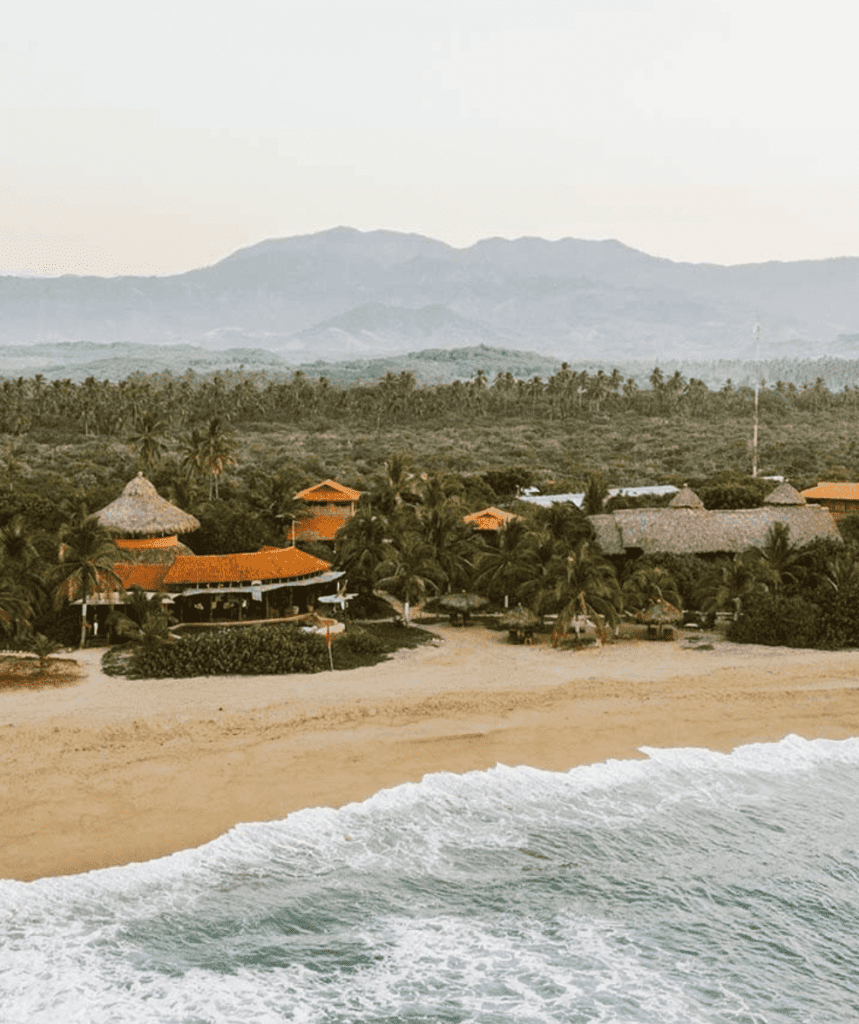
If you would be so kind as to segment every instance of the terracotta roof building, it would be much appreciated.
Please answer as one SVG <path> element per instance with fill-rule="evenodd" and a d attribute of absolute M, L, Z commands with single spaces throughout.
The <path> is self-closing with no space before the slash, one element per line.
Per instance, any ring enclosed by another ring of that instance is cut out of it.
<path fill-rule="evenodd" d="M 770 526 L 780 521 L 789 527 L 791 542 L 802 545 L 819 538 L 841 540 L 832 518 L 821 506 L 807 505 L 803 497 L 788 484 L 782 484 L 766 498 L 764 507 L 738 510 L 706 510 L 693 492 L 683 488 L 667 508 L 628 509 L 588 517 L 594 528 L 596 538 L 606 555 L 635 555 L 662 552 L 678 554 L 731 554 L 765 544 Z"/>
<path fill-rule="evenodd" d="M 497 531 L 512 520 L 518 518 L 515 514 L 493 507 L 489 507 L 485 509 L 463 517 L 464 522 L 481 531 Z"/>
<path fill-rule="evenodd" d="M 810 503 L 820 505 L 826 508 L 836 521 L 846 515 L 855 512 L 859 512 L 859 483 L 835 482 L 820 482 L 816 487 L 808 489 L 802 492 L 802 496 Z"/>
<path fill-rule="evenodd" d="M 307 513 L 293 524 L 289 535 L 292 540 L 317 541 L 333 543 L 337 533 L 354 515 L 362 492 L 342 485 L 334 480 L 328 479 L 296 493 L 293 499 L 304 502 L 307 506 Z"/>
<path fill-rule="evenodd" d="M 285 548 L 266 547 L 257 552 L 222 555 L 197 556 L 192 554 L 177 557 L 171 565 L 147 565 L 119 563 L 114 567 L 125 589 L 137 586 L 149 593 L 161 591 L 171 595 L 175 613 L 182 622 L 205 621 L 227 618 L 247 619 L 289 615 L 312 606 L 318 597 L 331 591 L 335 582 L 345 574 L 331 570 L 330 563 L 293 547 Z"/>

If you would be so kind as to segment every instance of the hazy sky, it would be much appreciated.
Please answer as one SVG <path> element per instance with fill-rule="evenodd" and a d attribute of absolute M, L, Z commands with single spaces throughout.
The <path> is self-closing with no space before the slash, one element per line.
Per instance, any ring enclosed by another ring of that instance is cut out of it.
<path fill-rule="evenodd" d="M 854 3 L 741 0 L 301 0 L 144 0 L 31 0 L 4 9 L 0 54 L 0 272 L 166 274 L 205 265 L 255 241 L 345 225 L 419 232 L 462 247 L 488 236 L 611 238 L 670 259 L 730 263 L 859 254 L 859 138 L 855 74 L 859 9 Z"/>

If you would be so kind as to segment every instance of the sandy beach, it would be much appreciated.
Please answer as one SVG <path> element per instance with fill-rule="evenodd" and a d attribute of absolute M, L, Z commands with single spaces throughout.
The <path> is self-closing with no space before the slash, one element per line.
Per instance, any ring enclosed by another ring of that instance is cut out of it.
<path fill-rule="evenodd" d="M 392 660 L 371 668 L 306 676 L 216 677 L 185 680 L 131 681 L 102 674 L 99 649 L 75 654 L 85 673 L 80 683 L 56 688 L 0 691 L 0 877 L 25 880 L 147 860 L 210 841 L 240 822 L 280 819 L 298 808 L 342 805 L 433 772 L 483 770 L 501 763 L 564 771 L 578 765 L 643 756 L 640 747 L 698 746 L 726 752 L 745 743 L 776 741 L 791 733 L 810 738 L 840 739 L 859 734 L 859 653 L 800 651 L 715 643 L 713 650 L 693 649 L 688 642 L 625 641 L 598 649 L 554 650 L 545 642 L 528 648 L 507 644 L 506 635 L 475 626 L 468 629 L 434 626 L 438 645 L 400 652 Z"/>

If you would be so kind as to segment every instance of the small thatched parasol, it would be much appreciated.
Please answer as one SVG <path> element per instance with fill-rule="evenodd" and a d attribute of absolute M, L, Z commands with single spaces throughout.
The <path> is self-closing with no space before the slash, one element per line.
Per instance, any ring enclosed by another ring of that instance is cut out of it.
<path fill-rule="evenodd" d="M 97 521 L 114 535 L 130 537 L 146 537 L 171 536 L 198 530 L 201 524 L 195 517 L 185 512 L 159 496 L 154 486 L 141 472 L 124 487 L 121 497 L 94 514 Z"/>
<path fill-rule="evenodd" d="M 468 613 L 488 603 L 488 599 L 475 593 L 470 593 L 463 591 L 459 593 L 444 594 L 438 601 L 439 604 L 453 611 L 461 613 Z"/>
<path fill-rule="evenodd" d="M 663 628 L 667 625 L 676 623 L 682 620 L 683 615 L 682 611 L 669 602 L 663 599 L 656 599 L 645 609 L 636 613 L 636 619 L 649 626 L 656 626 L 658 635 L 662 636 Z"/>
<path fill-rule="evenodd" d="M 505 613 L 499 621 L 500 627 L 510 630 L 521 630 L 532 629 L 542 624 L 542 618 L 532 610 L 524 607 L 520 603 L 517 607 Z"/>

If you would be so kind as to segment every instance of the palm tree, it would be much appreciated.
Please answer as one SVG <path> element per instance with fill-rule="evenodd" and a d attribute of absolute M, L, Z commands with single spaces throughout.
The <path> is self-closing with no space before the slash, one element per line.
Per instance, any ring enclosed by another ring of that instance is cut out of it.
<path fill-rule="evenodd" d="M 162 435 L 166 424 L 151 413 L 146 413 L 143 417 L 136 421 L 133 435 L 128 439 L 128 443 L 135 446 L 138 450 L 138 464 L 147 476 L 151 476 L 153 470 L 160 461 L 168 449 Z"/>
<path fill-rule="evenodd" d="M 108 618 L 108 627 L 118 634 L 147 646 L 152 646 L 168 639 L 170 624 L 176 621 L 164 607 L 164 602 L 167 597 L 166 593 L 156 593 L 148 597 L 139 586 L 133 586 L 127 595 L 126 614 L 115 609 Z"/>
<path fill-rule="evenodd" d="M 790 542 L 790 531 L 788 526 L 780 521 L 770 525 L 763 547 L 750 549 L 753 557 L 758 557 L 770 576 L 774 593 L 778 596 L 785 584 L 794 584 L 798 582 L 798 572 L 801 555 L 798 548 Z"/>
<path fill-rule="evenodd" d="M 582 510 L 586 516 L 595 515 L 602 513 L 605 501 L 608 495 L 608 488 L 604 478 L 601 473 L 596 472 L 588 476 L 585 489 Z"/>
<path fill-rule="evenodd" d="M 681 610 L 682 600 L 675 579 L 661 567 L 649 565 L 640 565 L 623 584 L 622 591 L 625 609 L 638 612 L 637 618 L 651 625 L 656 620 L 658 627 L 658 635 L 662 635 L 663 626 L 667 620 L 679 621 L 682 616 Z"/>
<path fill-rule="evenodd" d="M 219 479 L 226 468 L 234 462 L 232 437 L 223 428 L 223 419 L 217 416 L 210 419 L 206 432 L 202 436 L 202 445 L 200 455 L 200 463 L 204 470 L 210 476 L 209 499 L 218 499 L 219 495 L 218 490 Z"/>
<path fill-rule="evenodd" d="M 497 533 L 497 546 L 488 547 L 479 556 L 474 584 L 477 589 L 483 589 L 491 595 L 499 596 L 503 594 L 505 609 L 509 607 L 509 594 L 519 595 L 521 585 L 538 580 L 541 567 L 535 544 L 536 536 L 524 519 L 510 519 Z"/>
<path fill-rule="evenodd" d="M 388 520 L 369 505 L 361 505 L 354 516 L 339 530 L 336 538 L 337 550 L 334 566 L 345 571 L 353 587 L 363 594 L 372 592 L 376 568 L 389 554 L 387 541 L 389 530 Z"/>
<path fill-rule="evenodd" d="M 434 559 L 431 546 L 417 534 L 405 533 L 391 547 L 385 560 L 378 565 L 375 572 L 376 582 L 375 594 L 397 609 L 399 604 L 398 597 L 402 596 L 402 614 L 406 627 L 411 625 L 410 609 L 417 602 L 423 603 L 430 589 L 437 592 L 444 577 L 443 571 Z"/>
<path fill-rule="evenodd" d="M 624 606 L 633 611 L 645 610 L 656 603 L 664 602 L 679 608 L 682 603 L 676 581 L 667 571 L 658 566 L 640 565 L 623 584 Z"/>
<path fill-rule="evenodd" d="M 592 616 L 603 629 L 606 623 L 613 627 L 617 625 L 623 605 L 621 589 L 613 566 L 604 558 L 590 541 L 584 540 L 566 558 L 557 558 L 549 565 L 543 595 L 545 602 L 559 609 L 557 629 L 565 634 L 571 624 L 575 622 L 577 633 L 579 618 Z"/>
<path fill-rule="evenodd" d="M 472 528 L 463 521 L 460 509 L 455 504 L 422 510 L 418 524 L 419 533 L 431 548 L 433 559 L 442 570 L 448 590 L 465 587 L 470 583 L 473 573 L 475 557 L 480 549 L 485 546 Z"/>
<path fill-rule="evenodd" d="M 80 646 L 85 646 L 88 601 L 93 595 L 106 592 L 110 599 L 121 586 L 121 581 L 114 570 L 114 566 L 121 558 L 120 553 L 114 544 L 109 533 L 93 516 L 72 521 L 61 530 L 59 554 L 59 563 L 52 574 L 55 584 L 55 602 L 58 607 L 65 602 L 82 601 L 81 635 Z"/>
<path fill-rule="evenodd" d="M 734 621 L 737 621 L 743 609 L 743 605 L 749 598 L 767 592 L 767 583 L 772 581 L 759 557 L 749 551 L 736 554 L 733 559 L 716 563 L 702 579 L 698 589 L 698 599 L 704 612 L 713 612 L 730 610 Z"/>

